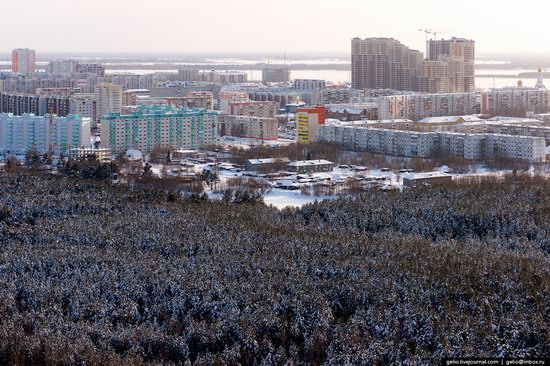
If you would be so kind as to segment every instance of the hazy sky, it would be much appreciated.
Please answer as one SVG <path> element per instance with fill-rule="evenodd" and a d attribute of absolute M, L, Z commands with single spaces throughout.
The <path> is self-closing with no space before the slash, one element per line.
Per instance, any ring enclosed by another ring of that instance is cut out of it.
<path fill-rule="evenodd" d="M 444 28 L 454 31 L 444 36 L 454 35 L 476 39 L 478 52 L 537 52 L 550 53 L 550 32 L 546 23 L 550 8 L 550 0 L 521 0 L 511 5 L 508 0 L 222 0 L 35 0 L 13 1 L 1 0 L 0 9 L 1 14 L 0 51 L 5 52 L 17 47 L 35 48 L 38 52 L 238 52 L 246 51 L 295 52 L 348 52 L 352 37 L 390 36 L 400 40 L 408 46 L 424 51 L 424 34 L 418 28 Z"/>

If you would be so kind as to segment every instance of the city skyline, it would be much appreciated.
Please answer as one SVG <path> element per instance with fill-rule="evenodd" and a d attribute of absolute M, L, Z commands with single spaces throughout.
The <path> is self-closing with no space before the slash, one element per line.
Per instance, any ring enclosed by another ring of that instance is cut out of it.
<path fill-rule="evenodd" d="M 8 36 L 0 36 L 1 52 L 6 53 L 15 48 L 27 47 L 43 53 L 70 52 L 142 53 L 269 52 L 347 52 L 350 47 L 350 40 L 355 37 L 392 37 L 414 49 L 424 52 L 425 35 L 419 29 L 449 29 L 447 33 L 439 33 L 443 37 L 457 36 L 476 40 L 479 52 L 503 52 L 550 53 L 550 48 L 545 49 L 543 45 L 550 43 L 550 35 L 545 31 L 544 22 L 530 22 L 527 28 L 525 21 L 549 9 L 550 5 L 531 0 L 526 0 L 521 8 L 498 8 L 498 18 L 492 16 L 496 5 L 494 1 L 478 2 L 467 0 L 458 4 L 448 1 L 425 0 L 413 2 L 405 1 L 371 4 L 356 0 L 344 0 L 335 7 L 331 1 L 304 1 L 299 3 L 283 0 L 266 7 L 266 2 L 238 0 L 230 4 L 221 0 L 210 0 L 199 3 L 184 3 L 174 0 L 161 0 L 157 2 L 158 14 L 151 14 L 151 6 L 140 2 L 96 0 L 92 8 L 67 0 L 48 2 L 30 0 L 23 3 L 9 4 L 13 14 L 24 14 L 27 24 L 42 24 L 41 31 L 36 32 L 34 27 L 21 27 L 19 16 L 5 17 L 4 26 L 8 29 L 19 29 Z M 56 11 L 63 8 L 63 16 L 59 17 Z"/>

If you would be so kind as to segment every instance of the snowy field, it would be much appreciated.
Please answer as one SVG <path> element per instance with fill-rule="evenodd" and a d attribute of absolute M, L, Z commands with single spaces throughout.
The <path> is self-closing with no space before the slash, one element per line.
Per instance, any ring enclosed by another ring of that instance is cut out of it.
<path fill-rule="evenodd" d="M 272 205 L 278 209 L 282 209 L 290 207 L 301 207 L 307 204 L 312 203 L 316 201 L 321 201 L 329 199 L 334 199 L 338 196 L 311 196 L 303 194 L 299 191 L 292 191 L 274 188 L 268 192 L 264 196 L 264 202 L 268 205 Z"/>

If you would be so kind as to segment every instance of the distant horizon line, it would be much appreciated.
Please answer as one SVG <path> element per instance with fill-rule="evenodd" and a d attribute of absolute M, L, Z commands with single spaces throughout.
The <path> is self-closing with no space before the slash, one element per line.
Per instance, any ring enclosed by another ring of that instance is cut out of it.
<path fill-rule="evenodd" d="M 320 56 L 327 55 L 350 55 L 351 51 L 262 51 L 41 51 L 40 49 L 25 47 L 36 51 L 38 55 L 85 55 L 89 56 L 98 55 L 107 55 L 111 56 L 120 55 L 161 55 L 180 56 L 191 55 L 195 56 L 206 55 L 262 55 L 279 56 L 282 58 L 295 55 L 310 56 L 316 55 Z M 550 50 L 548 51 L 475 51 L 479 55 L 539 55 L 550 55 Z M 0 57 L 6 57 L 11 55 L 13 50 L 0 50 Z"/>

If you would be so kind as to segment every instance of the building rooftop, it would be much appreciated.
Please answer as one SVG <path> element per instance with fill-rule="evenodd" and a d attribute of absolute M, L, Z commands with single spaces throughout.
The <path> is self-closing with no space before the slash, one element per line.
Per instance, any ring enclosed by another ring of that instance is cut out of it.
<path fill-rule="evenodd" d="M 273 164 L 279 162 L 289 162 L 289 159 L 285 157 L 283 158 L 273 158 L 255 159 L 251 159 L 247 160 L 247 163 L 254 165 L 271 164 Z"/>
<path fill-rule="evenodd" d="M 516 117 L 504 116 L 497 116 L 489 119 L 486 121 L 496 122 L 500 121 L 504 121 L 510 123 L 540 123 L 542 122 L 538 120 L 533 118 Z"/>
<path fill-rule="evenodd" d="M 333 164 L 335 163 L 325 160 L 322 159 L 318 160 L 310 160 L 294 161 L 289 163 L 288 165 L 291 166 L 301 167 L 306 166 L 327 165 Z"/>
<path fill-rule="evenodd" d="M 449 116 L 431 117 L 425 118 L 417 122 L 422 123 L 453 123 L 474 122 L 482 121 L 479 117 L 470 115 L 465 115 L 467 116 Z"/>
<path fill-rule="evenodd" d="M 444 172 L 439 171 L 436 171 L 432 172 L 411 173 L 405 173 L 401 176 L 405 179 L 411 180 L 424 179 L 435 178 L 446 177 L 450 177 L 450 175 Z"/>

